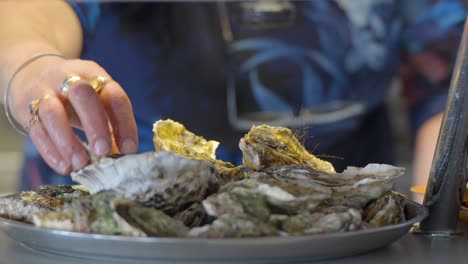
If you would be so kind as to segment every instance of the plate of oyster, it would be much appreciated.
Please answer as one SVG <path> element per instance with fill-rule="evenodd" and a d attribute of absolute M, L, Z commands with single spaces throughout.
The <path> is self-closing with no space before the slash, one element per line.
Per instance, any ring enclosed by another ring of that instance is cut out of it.
<path fill-rule="evenodd" d="M 240 140 L 239 146 L 243 154 L 243 165 L 238 166 L 216 159 L 215 152 L 219 142 L 207 140 L 190 132 L 181 124 L 171 120 L 159 120 L 153 126 L 155 151 L 137 154 L 96 158 L 92 164 L 71 174 L 71 178 L 80 185 L 72 186 L 46 185 L 16 194 L 0 197 L 0 226 L 11 238 L 28 247 L 41 251 L 63 255 L 96 258 L 114 258 L 136 260 L 162 260 L 195 262 L 212 261 L 233 262 L 310 260 L 353 255 L 388 245 L 407 233 L 413 225 L 427 216 L 426 208 L 391 190 L 393 182 L 404 173 L 404 168 L 381 164 L 370 164 L 364 167 L 349 167 L 342 172 L 336 172 L 332 164 L 309 153 L 289 129 L 281 127 L 255 126 Z"/>

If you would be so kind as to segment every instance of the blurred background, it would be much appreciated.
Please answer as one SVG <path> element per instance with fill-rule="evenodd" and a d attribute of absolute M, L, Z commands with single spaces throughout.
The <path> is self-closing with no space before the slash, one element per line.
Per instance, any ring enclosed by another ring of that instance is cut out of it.
<path fill-rule="evenodd" d="M 405 175 L 399 178 L 396 183 L 395 189 L 406 195 L 409 195 L 409 188 L 411 185 L 411 140 L 409 134 L 408 120 L 405 111 L 405 105 L 402 99 L 401 91 L 399 81 L 395 79 L 387 97 L 387 106 L 391 109 L 392 117 L 391 116 L 393 130 L 393 134 L 395 138 L 394 152 L 396 161 L 394 165 L 406 167 Z M 9 124 L 4 112 L 3 105 L 1 105 L 0 116 L 0 194 L 14 192 L 17 188 L 19 173 L 18 171 L 21 166 L 22 158 L 21 154 L 23 141 L 22 136 L 13 129 Z"/>
<path fill-rule="evenodd" d="M 20 167 L 22 159 L 21 150 L 22 152 L 23 137 L 12 128 L 9 124 L 4 112 L 4 108 L 1 104 L 0 117 L 0 194 L 8 193 L 13 192 L 17 189 L 17 186 L 19 175 L 18 171 Z"/>

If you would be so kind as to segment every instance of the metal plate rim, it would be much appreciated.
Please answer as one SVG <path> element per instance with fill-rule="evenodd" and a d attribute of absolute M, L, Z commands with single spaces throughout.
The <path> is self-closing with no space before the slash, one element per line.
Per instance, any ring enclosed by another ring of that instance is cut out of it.
<path fill-rule="evenodd" d="M 268 260 L 269 262 L 302 259 L 311 260 L 326 259 L 349 256 L 366 252 L 389 245 L 406 234 L 414 224 L 424 219 L 429 213 L 424 206 L 409 200 L 405 209 L 410 213 L 407 221 L 399 224 L 364 230 L 316 235 L 280 237 L 275 236 L 248 238 L 166 238 L 111 236 L 43 229 L 27 224 L 9 220 L 0 217 L 0 227 L 9 237 L 26 247 L 42 252 L 57 255 L 90 259 L 110 259 L 114 260 L 123 259 L 144 261 L 167 260 L 193 263 L 197 261 L 207 262 L 212 261 L 243 263 Z"/>

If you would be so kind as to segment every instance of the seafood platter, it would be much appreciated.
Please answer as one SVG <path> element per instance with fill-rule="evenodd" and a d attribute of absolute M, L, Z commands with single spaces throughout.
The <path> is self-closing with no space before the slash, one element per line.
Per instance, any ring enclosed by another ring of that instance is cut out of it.
<path fill-rule="evenodd" d="M 153 125 L 155 151 L 120 156 L 94 157 L 92 164 L 71 174 L 71 178 L 80 185 L 44 185 L 34 189 L 0 198 L 0 226 L 11 238 L 28 247 L 50 253 L 95 258 L 111 258 L 190 261 L 220 261 L 243 262 L 263 260 L 279 261 L 308 260 L 346 256 L 364 252 L 388 245 L 408 232 L 414 224 L 422 220 L 427 214 L 425 208 L 391 189 L 393 182 L 404 173 L 404 168 L 383 164 L 370 164 L 364 167 L 349 167 L 342 172 L 336 172 L 332 164 L 317 157 L 306 150 L 291 130 L 283 127 L 255 126 L 240 140 L 239 145 L 243 155 L 243 164 L 238 166 L 216 159 L 215 152 L 219 143 L 193 134 L 180 123 L 170 120 L 160 120 Z"/>

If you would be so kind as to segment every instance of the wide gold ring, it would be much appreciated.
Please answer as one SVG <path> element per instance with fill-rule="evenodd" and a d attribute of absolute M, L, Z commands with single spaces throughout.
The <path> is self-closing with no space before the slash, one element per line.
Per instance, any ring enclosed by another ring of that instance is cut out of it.
<path fill-rule="evenodd" d="M 71 74 L 67 76 L 67 77 L 62 83 L 60 87 L 60 89 L 62 96 L 66 98 L 67 97 L 70 86 L 76 82 L 81 80 L 82 78 L 79 76 L 75 74 Z"/>
<path fill-rule="evenodd" d="M 89 82 L 91 86 L 92 86 L 96 93 L 100 94 L 101 90 L 102 91 L 106 84 L 112 81 L 112 78 L 103 76 L 97 76 L 92 79 Z"/>
<path fill-rule="evenodd" d="M 39 120 L 39 106 L 42 101 L 48 97 L 48 95 L 45 96 L 39 99 L 31 101 L 31 102 L 28 106 L 28 111 L 31 115 L 31 119 L 28 122 L 26 129 L 29 133 L 30 128 Z"/>

